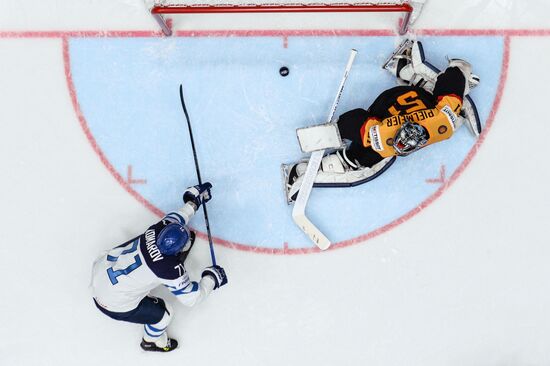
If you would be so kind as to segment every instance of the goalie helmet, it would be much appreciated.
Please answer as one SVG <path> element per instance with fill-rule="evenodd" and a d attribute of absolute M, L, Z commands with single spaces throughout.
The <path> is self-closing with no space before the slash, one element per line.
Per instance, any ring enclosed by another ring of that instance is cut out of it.
<path fill-rule="evenodd" d="M 405 156 L 420 149 L 425 146 L 429 139 L 429 135 L 427 130 L 424 127 L 417 123 L 411 122 L 405 122 L 402 126 L 398 131 L 395 136 L 393 144 L 393 147 L 399 156 Z"/>
<path fill-rule="evenodd" d="M 182 225 L 175 223 L 171 223 L 162 229 L 158 237 L 157 245 L 161 253 L 167 255 L 175 255 L 181 251 L 189 241 L 190 237 L 190 233 L 188 228 L 184 225 Z"/>

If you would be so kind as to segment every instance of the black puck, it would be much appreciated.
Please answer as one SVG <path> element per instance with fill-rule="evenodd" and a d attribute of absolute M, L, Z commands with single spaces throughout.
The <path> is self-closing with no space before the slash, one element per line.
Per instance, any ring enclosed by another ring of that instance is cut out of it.
<path fill-rule="evenodd" d="M 281 76 L 286 77 L 288 74 L 289 76 L 289 71 L 288 67 L 284 66 L 280 68 L 279 72 Z"/>

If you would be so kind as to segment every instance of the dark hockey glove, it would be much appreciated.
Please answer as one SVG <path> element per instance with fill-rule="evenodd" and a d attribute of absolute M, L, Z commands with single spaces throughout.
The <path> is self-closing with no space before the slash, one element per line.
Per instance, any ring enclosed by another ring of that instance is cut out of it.
<path fill-rule="evenodd" d="M 184 203 L 192 202 L 197 208 L 203 203 L 210 201 L 211 197 L 211 192 L 212 184 L 208 182 L 202 184 L 187 188 L 183 195 L 183 199 Z"/>
<path fill-rule="evenodd" d="M 226 284 L 227 284 L 228 280 L 226 274 L 224 270 L 221 266 L 217 265 L 216 265 L 205 268 L 202 273 L 202 277 L 209 276 L 214 279 L 215 283 L 214 289 L 216 289 Z"/>

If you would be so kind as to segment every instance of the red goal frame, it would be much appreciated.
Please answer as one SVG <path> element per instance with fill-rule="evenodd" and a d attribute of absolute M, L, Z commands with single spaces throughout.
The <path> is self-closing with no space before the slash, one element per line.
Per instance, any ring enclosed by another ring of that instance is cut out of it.
<path fill-rule="evenodd" d="M 364 3 L 360 4 L 270 4 L 261 5 L 257 4 L 222 4 L 218 5 L 202 4 L 185 5 L 183 4 L 155 4 L 151 9 L 151 13 L 154 17 L 162 29 L 163 33 L 167 36 L 172 35 L 172 30 L 163 16 L 169 14 L 197 14 L 201 13 L 205 14 L 216 13 L 299 13 L 310 12 L 314 13 L 333 12 L 399 12 L 405 14 L 400 20 L 398 30 L 400 35 L 405 34 L 408 30 L 410 23 L 411 15 L 414 9 L 408 2 L 403 3 L 389 4 Z"/>

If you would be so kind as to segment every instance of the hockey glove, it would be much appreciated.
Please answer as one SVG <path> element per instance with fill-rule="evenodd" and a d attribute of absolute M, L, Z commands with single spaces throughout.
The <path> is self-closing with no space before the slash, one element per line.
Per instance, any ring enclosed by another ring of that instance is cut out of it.
<path fill-rule="evenodd" d="M 183 199 L 184 203 L 192 202 L 197 208 L 203 203 L 210 201 L 211 197 L 211 192 L 212 184 L 208 182 L 202 184 L 187 188 L 183 195 Z"/>
<path fill-rule="evenodd" d="M 209 276 L 214 280 L 215 284 L 214 289 L 216 289 L 226 284 L 227 284 L 228 280 L 226 274 L 224 270 L 221 266 L 217 265 L 216 265 L 205 268 L 202 273 L 202 277 Z"/>

